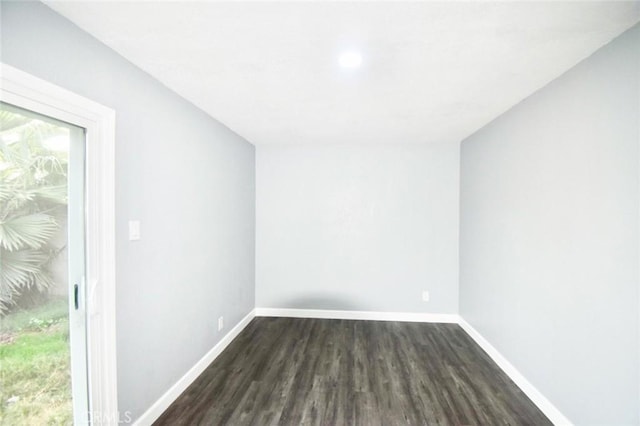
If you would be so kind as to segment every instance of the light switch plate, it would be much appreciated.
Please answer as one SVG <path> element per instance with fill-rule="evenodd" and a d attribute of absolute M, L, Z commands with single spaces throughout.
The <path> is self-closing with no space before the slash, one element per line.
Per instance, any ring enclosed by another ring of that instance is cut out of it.
<path fill-rule="evenodd" d="M 141 236 L 140 229 L 140 221 L 136 220 L 132 220 L 130 221 L 129 222 L 129 240 L 131 241 L 140 240 Z"/>

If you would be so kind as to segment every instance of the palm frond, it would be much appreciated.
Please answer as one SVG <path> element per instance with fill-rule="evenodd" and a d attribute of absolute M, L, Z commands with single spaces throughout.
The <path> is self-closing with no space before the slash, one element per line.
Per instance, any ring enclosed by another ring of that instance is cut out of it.
<path fill-rule="evenodd" d="M 41 248 L 53 236 L 58 229 L 58 225 L 53 217 L 49 215 L 40 213 L 9 218 L 0 223 L 0 247 L 10 251 L 13 251 L 28 247 L 31 248 Z"/>
<path fill-rule="evenodd" d="M 67 185 L 56 185 L 54 186 L 42 186 L 31 189 L 30 193 L 35 197 L 61 204 L 67 204 Z"/>
<path fill-rule="evenodd" d="M 45 291 L 53 285 L 53 281 L 46 267 L 50 259 L 49 253 L 35 249 L 27 249 L 15 251 L 10 251 L 0 248 L 0 313 L 6 311 L 14 302 L 14 297 L 33 287 L 39 291 Z"/>
<path fill-rule="evenodd" d="M 68 153 L 51 149 L 48 142 L 51 138 L 68 136 L 69 129 L 46 120 L 42 120 L 0 103 L 0 315 L 24 294 L 30 291 L 42 292 L 53 284 L 49 269 L 50 263 L 58 254 L 50 244 L 51 239 L 59 229 L 55 217 L 62 216 L 67 200 L 67 189 Z"/>
<path fill-rule="evenodd" d="M 27 117 L 5 110 L 0 110 L 0 132 L 10 131 L 16 129 L 29 123 L 30 119 Z"/>
<path fill-rule="evenodd" d="M 0 186 L 0 201 L 9 202 L 9 200 L 13 200 L 19 204 L 23 202 L 29 202 L 38 198 L 60 204 L 67 204 L 67 185 L 62 185 L 42 186 L 30 188 L 22 188 L 17 185 L 3 182 Z"/>

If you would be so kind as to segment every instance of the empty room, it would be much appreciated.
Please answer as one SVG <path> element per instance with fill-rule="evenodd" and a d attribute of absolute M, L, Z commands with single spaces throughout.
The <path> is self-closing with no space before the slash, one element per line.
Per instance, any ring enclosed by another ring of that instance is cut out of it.
<path fill-rule="evenodd" d="M 640 1 L 0 1 L 0 424 L 191 425 L 640 425 Z"/>

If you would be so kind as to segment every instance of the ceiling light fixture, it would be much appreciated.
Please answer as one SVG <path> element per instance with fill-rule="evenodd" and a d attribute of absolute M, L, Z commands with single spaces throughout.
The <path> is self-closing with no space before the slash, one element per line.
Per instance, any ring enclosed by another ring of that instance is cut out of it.
<path fill-rule="evenodd" d="M 362 61 L 362 57 L 360 53 L 353 51 L 348 51 L 342 53 L 339 58 L 339 65 L 343 68 L 347 68 L 352 69 L 357 68 L 361 65 Z"/>

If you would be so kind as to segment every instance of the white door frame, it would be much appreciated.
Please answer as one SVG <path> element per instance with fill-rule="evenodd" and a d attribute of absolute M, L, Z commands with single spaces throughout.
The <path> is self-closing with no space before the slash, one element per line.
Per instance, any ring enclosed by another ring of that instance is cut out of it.
<path fill-rule="evenodd" d="M 87 339 L 90 422 L 95 425 L 119 424 L 120 419 L 117 404 L 115 289 L 115 228 L 114 183 L 115 111 L 67 90 L 0 62 L 0 99 L 7 103 L 85 128 L 87 140 L 86 171 L 86 249 Z"/>

